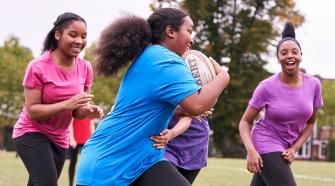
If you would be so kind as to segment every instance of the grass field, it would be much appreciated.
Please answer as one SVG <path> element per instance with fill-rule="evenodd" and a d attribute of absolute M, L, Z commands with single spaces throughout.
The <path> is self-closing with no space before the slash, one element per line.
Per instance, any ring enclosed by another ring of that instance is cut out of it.
<path fill-rule="evenodd" d="M 193 185 L 196 186 L 245 186 L 249 185 L 252 175 L 245 170 L 245 160 L 241 159 L 228 159 L 224 158 L 222 159 L 210 158 L 208 167 L 201 171 L 196 181 Z M 335 163 L 323 162 L 295 161 L 292 165 L 292 167 L 298 186 L 335 186 Z M 22 186 L 26 185 L 28 175 L 20 159 L 15 157 L 15 153 L 9 152 L 0 153 L 0 186 Z M 68 177 L 67 173 L 68 167 L 68 162 L 66 162 L 59 183 L 60 186 L 68 186 Z"/>

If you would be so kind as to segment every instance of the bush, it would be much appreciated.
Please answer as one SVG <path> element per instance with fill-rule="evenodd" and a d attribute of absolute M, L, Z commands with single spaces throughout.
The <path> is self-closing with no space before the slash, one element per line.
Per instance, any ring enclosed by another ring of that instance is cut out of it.
<path fill-rule="evenodd" d="M 333 139 L 329 141 L 328 145 L 329 151 L 328 150 L 329 154 L 328 152 L 329 156 L 329 161 L 331 161 L 335 162 L 335 139 Z"/>

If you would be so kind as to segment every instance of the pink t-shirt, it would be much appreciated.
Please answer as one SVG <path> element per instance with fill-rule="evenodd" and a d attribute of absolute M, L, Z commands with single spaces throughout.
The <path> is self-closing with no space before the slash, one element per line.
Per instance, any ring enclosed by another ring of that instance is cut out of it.
<path fill-rule="evenodd" d="M 75 67 L 71 70 L 65 70 L 61 69 L 55 65 L 51 58 L 50 52 L 46 52 L 41 57 L 37 58 L 30 62 L 26 70 L 23 82 L 23 86 L 27 88 L 41 90 L 42 92 L 42 104 L 52 104 L 66 100 L 77 94 L 87 91 L 91 87 L 93 78 L 93 70 L 91 64 L 83 59 L 77 58 L 75 60 Z M 12 137 L 16 138 L 30 132 L 38 132 L 43 134 L 62 148 L 69 148 L 69 132 L 68 127 L 72 118 L 71 111 L 64 111 L 45 120 L 31 120 L 28 114 L 26 106 L 25 104 L 23 110 L 15 125 Z"/>

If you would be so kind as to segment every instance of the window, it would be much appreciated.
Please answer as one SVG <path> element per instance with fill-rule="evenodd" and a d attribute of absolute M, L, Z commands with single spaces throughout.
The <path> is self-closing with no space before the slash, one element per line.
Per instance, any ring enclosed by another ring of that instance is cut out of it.
<path fill-rule="evenodd" d="M 296 158 L 298 158 L 309 159 L 311 156 L 311 137 L 309 137 L 307 141 L 302 146 L 296 154 Z"/>
<path fill-rule="evenodd" d="M 326 159 L 327 157 L 328 151 L 328 147 L 327 149 L 328 143 L 325 141 L 321 141 L 320 145 L 319 146 L 318 158 L 321 159 Z"/>

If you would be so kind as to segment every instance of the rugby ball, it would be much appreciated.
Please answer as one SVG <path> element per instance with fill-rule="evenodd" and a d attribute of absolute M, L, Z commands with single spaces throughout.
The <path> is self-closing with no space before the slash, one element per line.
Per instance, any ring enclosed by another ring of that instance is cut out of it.
<path fill-rule="evenodd" d="M 211 81 L 216 75 L 213 64 L 212 63 L 207 56 L 199 51 L 195 50 L 187 50 L 182 56 L 182 57 L 186 63 L 190 70 L 198 85 L 203 85 Z"/>

